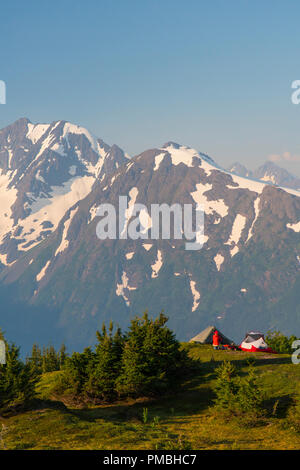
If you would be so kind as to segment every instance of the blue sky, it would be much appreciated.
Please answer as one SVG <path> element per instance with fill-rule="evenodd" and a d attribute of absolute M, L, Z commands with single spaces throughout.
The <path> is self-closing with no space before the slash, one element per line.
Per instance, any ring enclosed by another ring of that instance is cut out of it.
<path fill-rule="evenodd" d="M 1 62 L 0 77 L 7 84 L 7 105 L 0 105 L 0 128 L 25 115 L 33 122 L 46 122 L 63 119 L 83 125 L 110 144 L 116 143 L 133 155 L 171 140 L 186 144 L 207 153 L 223 166 L 237 160 L 252 168 L 264 162 L 270 155 L 285 156 L 280 164 L 300 175 L 300 143 L 299 139 L 300 107 L 291 103 L 291 82 L 300 78 L 300 36 L 299 31 L 300 3 L 296 1 L 256 0 L 249 1 L 153 0 L 68 0 L 20 1 L 1 2 L 0 55 Z"/>

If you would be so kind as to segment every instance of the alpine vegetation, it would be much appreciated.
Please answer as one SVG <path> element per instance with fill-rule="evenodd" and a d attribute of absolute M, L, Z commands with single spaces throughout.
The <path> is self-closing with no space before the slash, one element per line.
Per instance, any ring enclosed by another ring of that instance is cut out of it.
<path fill-rule="evenodd" d="M 103 325 L 101 332 L 97 331 L 97 344 L 94 350 L 87 348 L 81 353 L 74 353 L 66 359 L 64 368 L 56 390 L 70 397 L 88 400 L 112 401 L 121 397 L 129 397 L 156 396 L 166 392 L 176 387 L 188 369 L 189 362 L 185 353 L 181 348 L 173 333 L 166 327 L 167 317 L 162 313 L 154 320 L 150 319 L 146 311 L 141 318 L 137 317 L 131 320 L 128 331 L 124 334 L 119 327 L 115 331 L 111 322 L 108 329 Z"/>

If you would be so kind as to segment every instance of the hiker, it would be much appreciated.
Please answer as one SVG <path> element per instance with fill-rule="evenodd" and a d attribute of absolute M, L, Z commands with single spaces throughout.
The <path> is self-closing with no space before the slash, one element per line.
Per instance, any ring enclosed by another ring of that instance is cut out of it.
<path fill-rule="evenodd" d="M 216 329 L 213 335 L 213 348 L 217 350 L 219 349 L 220 342 L 220 338 L 219 334 L 217 330 Z"/>

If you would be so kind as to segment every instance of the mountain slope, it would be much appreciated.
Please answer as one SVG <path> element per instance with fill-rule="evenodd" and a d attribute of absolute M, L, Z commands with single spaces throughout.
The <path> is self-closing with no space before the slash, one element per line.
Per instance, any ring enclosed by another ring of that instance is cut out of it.
<path fill-rule="evenodd" d="M 93 340 L 95 330 L 102 322 L 112 319 L 122 326 L 127 326 L 130 316 L 141 313 L 146 307 L 154 315 L 163 308 L 170 317 L 170 327 L 174 329 L 180 339 L 187 339 L 209 324 L 216 324 L 230 337 L 238 341 L 247 329 L 277 327 L 288 333 L 300 330 L 300 312 L 297 299 L 300 266 L 299 262 L 300 200 L 295 191 L 286 191 L 269 184 L 235 175 L 218 167 L 210 158 L 187 147 L 168 142 L 163 148 L 147 150 L 121 166 L 112 174 L 96 180 L 89 194 L 69 208 L 55 230 L 41 243 L 28 251 L 13 265 L 3 270 L 0 280 L 7 292 L 14 292 L 16 318 L 20 318 L 20 324 L 25 323 L 21 305 L 31 305 L 33 311 L 40 312 L 40 317 L 26 312 L 26 321 L 35 325 L 39 332 L 50 339 L 54 329 L 56 338 L 63 338 L 73 347 L 80 347 Z M 95 209 L 102 203 L 110 203 L 118 207 L 119 195 L 128 196 L 129 201 L 145 204 L 150 212 L 150 204 L 204 204 L 205 216 L 204 245 L 200 251 L 186 251 L 184 240 L 99 240 L 96 235 L 96 226 L 99 221 Z M 49 316 L 53 315 L 53 331 L 43 330 L 44 315 L 48 326 Z M 5 328 L 13 331 L 7 319 Z M 15 323 L 14 333 L 17 337 L 17 328 Z M 28 332 L 28 337 L 33 338 L 33 333 Z"/>
<path fill-rule="evenodd" d="M 56 229 L 60 221 L 70 207 L 89 194 L 96 180 L 102 178 L 113 171 L 127 160 L 122 150 L 116 146 L 110 147 L 100 140 L 92 136 L 86 129 L 64 121 L 59 121 L 48 124 L 32 124 L 28 119 L 24 118 L 0 131 L 0 262 L 5 265 L 10 265 L 15 262 L 22 253 L 37 245 Z"/>

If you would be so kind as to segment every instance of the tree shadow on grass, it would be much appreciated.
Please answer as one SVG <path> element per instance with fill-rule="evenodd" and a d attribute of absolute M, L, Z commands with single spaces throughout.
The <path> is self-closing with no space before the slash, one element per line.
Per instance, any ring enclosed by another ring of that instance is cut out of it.
<path fill-rule="evenodd" d="M 288 394 L 283 395 L 274 397 L 264 400 L 263 405 L 264 409 L 266 409 L 269 415 L 272 416 L 282 419 L 286 418 L 289 408 L 293 405 L 294 401 L 292 396 Z"/>
<path fill-rule="evenodd" d="M 0 411 L 0 418 L 9 418 L 16 415 L 30 411 L 37 411 L 53 409 L 62 411 L 63 412 L 67 412 L 69 411 L 62 401 L 54 400 L 37 399 L 33 399 L 28 402 L 17 404 L 11 406 L 3 407 Z"/>
<path fill-rule="evenodd" d="M 132 421 L 138 423 L 143 423 L 143 410 L 147 407 L 148 419 L 149 423 L 157 416 L 164 421 L 171 417 L 182 418 L 200 413 L 210 406 L 214 395 L 212 390 L 208 387 L 204 387 L 200 389 L 186 389 L 175 394 L 170 394 L 154 398 L 148 398 L 132 403 L 114 403 L 91 408 L 70 408 L 69 411 L 80 419 L 89 422 L 94 422 L 100 419 L 113 422 L 117 422 Z"/>

